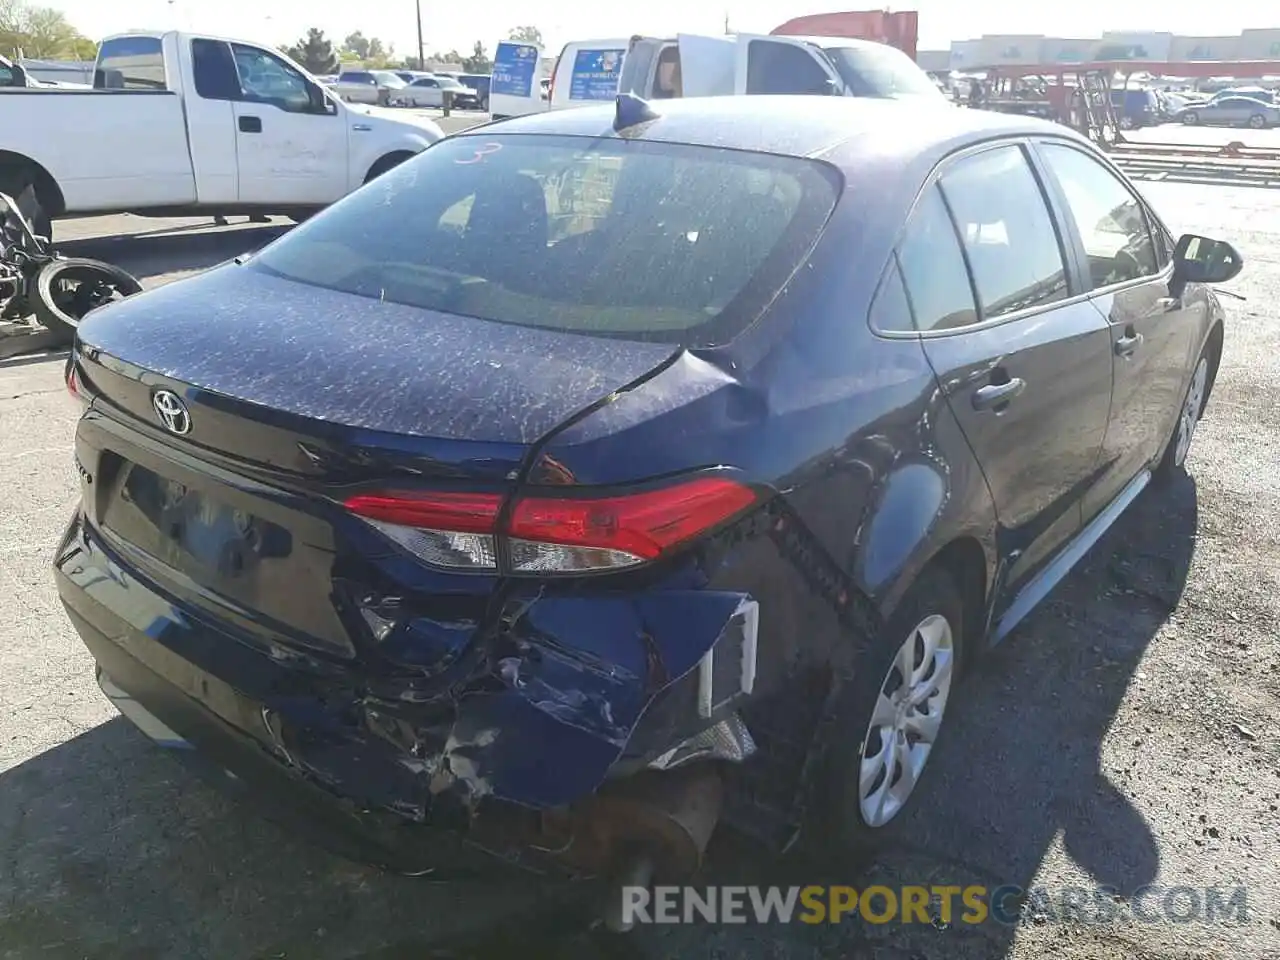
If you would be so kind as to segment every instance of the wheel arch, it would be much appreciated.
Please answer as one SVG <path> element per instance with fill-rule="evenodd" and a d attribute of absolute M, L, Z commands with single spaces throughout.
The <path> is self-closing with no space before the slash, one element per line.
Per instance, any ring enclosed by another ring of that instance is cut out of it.
<path fill-rule="evenodd" d="M 382 174 L 387 172 L 395 167 L 417 155 L 417 151 L 405 149 L 395 149 L 383 154 L 370 165 L 363 182 L 367 184 Z"/>
<path fill-rule="evenodd" d="M 1221 360 L 1225 337 L 1225 329 L 1222 319 L 1217 319 L 1206 336 L 1202 352 L 1207 354 L 1209 361 L 1208 381 L 1206 389 L 1205 402 L 1206 407 L 1212 393 Z"/>
<path fill-rule="evenodd" d="M 994 576 L 994 566 L 988 551 L 975 535 L 963 534 L 943 544 L 922 563 L 911 579 L 913 583 L 935 569 L 948 576 L 960 592 L 964 609 L 963 638 L 963 655 L 967 661 L 982 647 L 986 629 L 990 587 Z"/>
<path fill-rule="evenodd" d="M 66 210 L 66 202 L 62 191 L 56 180 L 48 170 L 37 161 L 23 154 L 6 150 L 0 150 L 0 171 L 19 170 L 25 169 L 30 171 L 37 198 L 48 216 L 61 216 Z"/>

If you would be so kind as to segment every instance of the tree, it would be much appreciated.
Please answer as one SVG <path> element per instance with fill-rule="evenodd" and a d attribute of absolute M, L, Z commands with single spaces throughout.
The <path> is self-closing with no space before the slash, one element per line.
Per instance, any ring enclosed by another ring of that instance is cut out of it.
<path fill-rule="evenodd" d="M 14 53 L 20 51 L 24 56 L 38 58 L 78 57 L 87 42 L 67 20 L 62 12 L 52 7 L 32 6 L 24 0 L 0 0 L 0 49 Z"/>
<path fill-rule="evenodd" d="M 370 67 L 379 68 L 387 66 L 393 55 L 393 47 L 377 38 L 366 38 L 361 31 L 356 31 L 348 36 L 343 43 L 342 58 L 359 61 Z"/>
<path fill-rule="evenodd" d="M 285 53 L 311 73 L 317 75 L 334 74 L 338 70 L 339 62 L 332 44 L 325 36 L 324 32 L 317 28 L 310 28 L 306 36 L 293 46 L 284 48 Z"/>
<path fill-rule="evenodd" d="M 85 62 L 96 60 L 99 45 L 94 41 L 82 36 L 78 36 L 73 41 L 68 52 L 72 59 Z"/>
<path fill-rule="evenodd" d="M 370 52 L 370 41 L 365 37 L 361 31 L 355 31 L 347 37 L 343 42 L 343 50 L 354 54 L 357 59 L 364 60 L 368 59 Z"/>
<path fill-rule="evenodd" d="M 515 42 L 539 46 L 543 47 L 543 37 L 538 27 L 525 25 L 513 28 L 509 31 L 507 39 Z"/>
<path fill-rule="evenodd" d="M 484 45 L 481 41 L 475 41 L 473 48 L 472 55 L 461 61 L 464 68 L 468 73 L 485 74 L 492 71 L 492 60 L 488 57 Z"/>

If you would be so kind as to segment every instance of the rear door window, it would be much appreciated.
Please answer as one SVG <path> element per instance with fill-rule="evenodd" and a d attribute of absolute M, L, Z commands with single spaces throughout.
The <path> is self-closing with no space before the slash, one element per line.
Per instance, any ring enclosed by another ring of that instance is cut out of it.
<path fill-rule="evenodd" d="M 1021 147 L 1014 145 L 984 151 L 947 166 L 940 183 L 955 221 L 969 262 L 984 320 L 1065 299 L 1069 294 L 1063 247 L 1038 182 Z"/>
<path fill-rule="evenodd" d="M 641 141 L 524 135 L 446 138 L 266 249 L 250 262 L 290 279 L 366 296 L 508 323 L 694 346 L 725 342 L 755 320 L 809 253 L 835 206 L 841 177 L 830 166 L 806 159 Z"/>
<path fill-rule="evenodd" d="M 937 186 L 933 185 L 927 189 L 914 210 L 898 250 L 898 262 L 917 328 L 923 332 L 950 330 L 975 323 L 978 319 L 972 286 L 954 226 Z"/>

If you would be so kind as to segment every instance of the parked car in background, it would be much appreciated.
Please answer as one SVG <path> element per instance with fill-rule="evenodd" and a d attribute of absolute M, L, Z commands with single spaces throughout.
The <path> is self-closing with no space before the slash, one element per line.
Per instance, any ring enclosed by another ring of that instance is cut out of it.
<path fill-rule="evenodd" d="M 392 71 L 406 84 L 410 84 L 421 78 L 434 75 L 428 71 L 404 70 Z"/>
<path fill-rule="evenodd" d="M 0 191 L 18 199 L 29 190 L 31 204 L 23 204 L 41 236 L 49 236 L 51 218 L 113 212 L 182 216 L 251 213 L 303 215 L 332 202 L 443 136 L 431 119 L 345 103 L 277 50 L 249 42 L 177 32 L 112 35 L 100 43 L 94 73 L 94 89 L 9 89 L 0 96 L 0 129 L 4 130 L 4 160 L 0 167 Z M 88 149 L 85 145 L 111 143 L 111 149 Z"/>
<path fill-rule="evenodd" d="M 1058 124 L 986 112 L 847 97 L 717 97 L 649 104 L 625 95 L 612 105 L 530 115 L 454 135 L 255 254 L 94 312 L 80 325 L 67 382 L 84 407 L 74 446 L 82 497 L 55 552 L 56 587 L 109 698 L 163 746 L 214 758 L 220 782 L 271 788 L 298 818 L 336 810 L 327 821 L 369 836 L 369 857 L 417 873 L 438 865 L 454 829 L 506 862 L 633 878 L 646 862 L 674 884 L 695 871 L 719 815 L 781 849 L 795 839 L 836 855 L 920 826 L 908 811 L 969 665 L 1012 633 L 1153 481 L 1178 482 L 1223 353 L 1224 310 L 1207 284 L 1235 278 L 1243 264 L 1229 243 L 1172 233 L 1121 172 L 1088 141 Z"/>
<path fill-rule="evenodd" d="M 1131 88 L 1127 89 L 1112 89 L 1111 100 L 1117 114 L 1117 121 L 1122 129 L 1137 129 L 1157 124 L 1161 118 L 1160 100 L 1153 90 L 1142 88 Z"/>
<path fill-rule="evenodd" d="M 390 104 L 395 94 L 404 89 L 408 85 L 393 72 L 378 70 L 356 70 L 342 72 L 332 86 L 333 90 L 343 99 L 349 102 L 386 106 Z"/>
<path fill-rule="evenodd" d="M 1244 97 L 1261 101 L 1267 103 L 1275 102 L 1275 92 L 1266 88 L 1253 86 L 1226 88 L 1217 92 L 1208 99 L 1208 104 L 1214 104 L 1224 99 L 1238 97 Z"/>
<path fill-rule="evenodd" d="M 1205 103 L 1189 106 L 1178 112 L 1173 119 L 1187 125 L 1232 126 L 1245 126 L 1255 129 L 1262 129 L 1280 125 L 1280 105 L 1248 97 L 1238 96 L 1227 96 L 1213 99 Z"/>
<path fill-rule="evenodd" d="M 452 105 L 460 109 L 480 109 L 480 97 L 476 90 L 459 82 L 451 77 L 431 75 L 419 78 L 394 94 L 393 102 L 402 105 L 420 107 L 443 107 L 445 93 L 452 93 Z"/>
<path fill-rule="evenodd" d="M 491 74 L 462 74 L 457 78 L 459 82 L 475 91 L 479 109 L 488 111 L 490 106 Z"/>

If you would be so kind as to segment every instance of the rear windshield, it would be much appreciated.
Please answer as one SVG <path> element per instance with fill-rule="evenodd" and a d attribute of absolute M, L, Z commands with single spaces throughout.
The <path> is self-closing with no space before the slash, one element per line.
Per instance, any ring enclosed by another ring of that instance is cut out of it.
<path fill-rule="evenodd" d="M 879 44 L 869 44 L 865 46 L 823 48 L 853 96 L 889 98 L 922 96 L 945 101 L 945 96 L 924 70 L 905 54 L 893 47 Z"/>
<path fill-rule="evenodd" d="M 724 343 L 754 321 L 807 256 L 835 205 L 840 176 L 824 163 L 796 158 L 623 139 L 492 134 L 446 138 L 270 245 L 250 261 L 254 267 L 293 280 L 376 299 L 525 326 L 699 346 Z"/>

